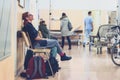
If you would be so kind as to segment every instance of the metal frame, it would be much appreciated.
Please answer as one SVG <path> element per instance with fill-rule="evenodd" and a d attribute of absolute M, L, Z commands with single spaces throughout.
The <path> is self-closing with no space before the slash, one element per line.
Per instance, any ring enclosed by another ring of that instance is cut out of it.
<path fill-rule="evenodd" d="M 100 35 L 99 31 L 101 27 L 106 26 L 116 26 L 114 25 L 107 24 L 105 25 L 101 25 L 98 30 L 97 35 L 90 35 L 90 40 L 89 47 L 89 51 L 93 50 L 90 48 L 93 46 L 97 48 L 97 55 L 98 53 L 102 54 L 102 48 L 103 46 L 107 46 L 109 43 L 109 38 L 108 41 L 107 45 L 106 45 L 101 42 L 101 38 L 102 38 Z M 95 44 L 94 42 L 95 38 L 97 42 Z"/>

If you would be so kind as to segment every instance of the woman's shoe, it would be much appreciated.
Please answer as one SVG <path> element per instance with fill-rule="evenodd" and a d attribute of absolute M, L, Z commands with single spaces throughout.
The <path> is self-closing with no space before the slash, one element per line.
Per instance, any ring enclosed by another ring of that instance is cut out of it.
<path fill-rule="evenodd" d="M 68 50 L 71 50 L 71 48 L 68 48 Z"/>
<path fill-rule="evenodd" d="M 61 61 L 71 60 L 73 58 L 71 57 L 66 56 L 66 55 L 65 53 L 62 57 L 61 55 Z"/>
<path fill-rule="evenodd" d="M 20 76 L 23 78 L 27 78 L 27 76 L 26 72 L 22 72 L 21 74 L 20 72 Z"/>
<path fill-rule="evenodd" d="M 62 67 L 58 67 L 58 70 L 62 69 L 60 68 Z"/>
<path fill-rule="evenodd" d="M 61 46 L 62 49 L 65 47 Z"/>

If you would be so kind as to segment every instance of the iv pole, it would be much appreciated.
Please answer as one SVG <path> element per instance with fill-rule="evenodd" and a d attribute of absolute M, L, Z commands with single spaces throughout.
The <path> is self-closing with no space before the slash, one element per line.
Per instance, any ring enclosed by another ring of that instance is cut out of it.
<path fill-rule="evenodd" d="M 49 31 L 51 27 L 51 14 L 52 16 L 51 11 L 51 0 L 49 0 Z"/>

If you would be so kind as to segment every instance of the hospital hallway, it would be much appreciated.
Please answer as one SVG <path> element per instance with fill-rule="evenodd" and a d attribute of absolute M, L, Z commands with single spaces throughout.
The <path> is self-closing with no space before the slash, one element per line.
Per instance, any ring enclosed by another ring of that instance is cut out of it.
<path fill-rule="evenodd" d="M 72 60 L 68 61 L 63 61 L 65 62 L 60 61 L 60 57 L 58 55 L 57 58 L 59 61 L 59 65 L 60 63 L 61 70 L 57 73 L 56 74 L 54 78 L 53 77 L 49 77 L 49 79 L 37 79 L 40 80 L 120 80 L 120 68 L 118 66 L 114 65 L 110 57 L 110 54 L 108 54 L 106 48 L 104 48 L 103 53 L 104 54 L 96 54 L 96 49 L 97 48 L 93 47 L 91 52 L 89 52 L 89 48 L 87 45 L 84 49 L 81 44 L 81 46 L 74 45 L 70 51 L 68 50 L 68 46 L 65 46 L 64 50 L 68 56 L 69 55 L 72 56 Z M 16 79 L 18 80 L 25 80 L 19 77 L 19 78 Z"/>
<path fill-rule="evenodd" d="M 0 40 L 0 80 L 31 80 L 26 78 L 32 78 L 32 80 L 120 80 L 120 66 L 115 65 L 113 62 L 120 63 L 120 0 L 0 0 L 0 35 L 1 33 Z M 59 71 L 53 76 L 48 76 L 48 79 L 41 79 L 41 77 L 46 77 L 46 75 L 51 75 L 50 71 Z M 104 47 L 101 54 L 97 54 L 97 48 Z M 93 50 L 89 51 L 89 45 L 84 46 L 80 43 L 88 44 L 89 42 L 91 47 L 92 45 L 92 49 Z M 110 53 L 107 53 L 107 49 L 113 53 L 113 61 L 112 61 Z M 63 50 L 59 49 L 65 45 Z M 68 61 L 60 61 L 62 60 L 70 60 Z M 39 79 L 35 79 L 37 75 Z M 54 69 L 48 69 L 52 67 Z M 70 48 L 72 44 L 72 49 Z M 56 54 L 58 53 L 61 54 L 60 55 Z M 58 62 L 57 64 L 56 58 Z M 65 56 L 64 51 L 66 54 Z M 28 72 L 31 71 L 31 73 Z M 68 48 L 69 45 L 69 50 Z M 52 53 L 52 58 L 51 56 Z M 42 66 L 42 71 L 41 69 Z"/>

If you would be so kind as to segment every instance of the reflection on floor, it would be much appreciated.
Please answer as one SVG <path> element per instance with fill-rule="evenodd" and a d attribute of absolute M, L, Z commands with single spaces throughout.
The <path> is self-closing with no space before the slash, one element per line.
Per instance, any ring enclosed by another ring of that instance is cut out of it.
<path fill-rule="evenodd" d="M 101 55 L 96 54 L 96 50 L 94 47 L 90 53 L 88 47 L 84 48 L 81 46 L 73 46 L 71 51 L 69 51 L 67 45 L 64 49 L 64 51 L 68 54 L 66 55 L 70 55 L 72 56 L 72 60 L 63 62 L 59 61 L 60 65 L 62 69 L 56 74 L 54 78 L 53 77 L 49 77 L 49 79 L 37 79 L 40 80 L 120 80 L 120 67 L 118 67 L 112 63 L 109 53 L 108 55 L 106 50 L 107 49 L 103 50 L 103 54 Z M 19 80 L 24 80 L 26 79 L 18 78 L 20 79 L 16 79 Z M 60 59 L 59 56 L 56 58 Z"/>

